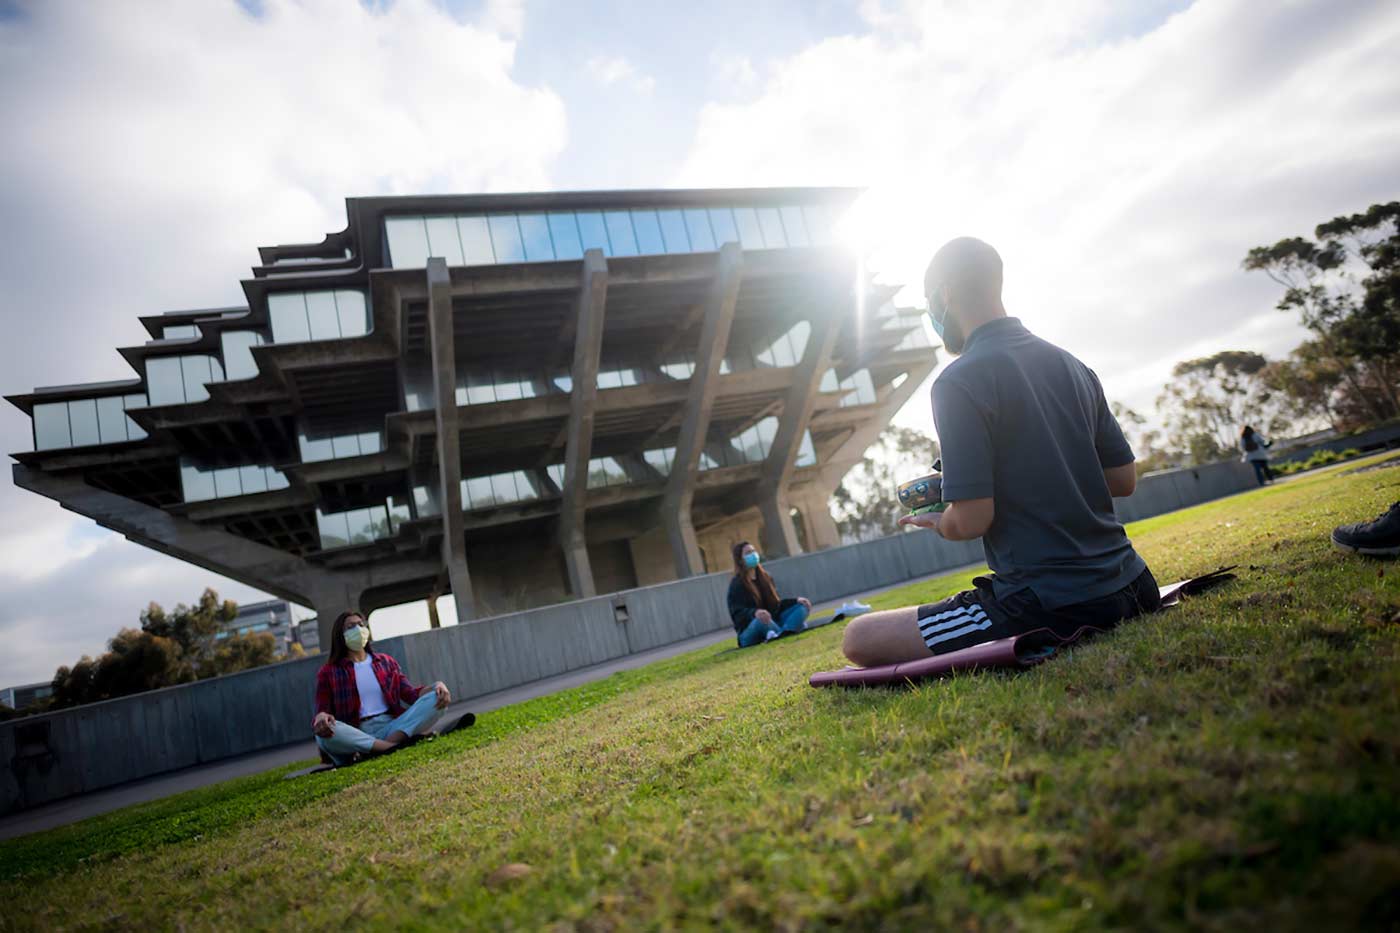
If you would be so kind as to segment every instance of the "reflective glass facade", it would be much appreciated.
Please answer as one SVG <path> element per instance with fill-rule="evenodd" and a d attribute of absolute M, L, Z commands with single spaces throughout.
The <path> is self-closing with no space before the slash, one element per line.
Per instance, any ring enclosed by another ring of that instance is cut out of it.
<path fill-rule="evenodd" d="M 116 443 L 143 439 L 148 435 L 124 413 L 126 409 L 146 407 L 146 396 L 142 394 L 35 404 L 33 408 L 34 449 L 38 451 Z"/>
<path fill-rule="evenodd" d="M 222 364 L 218 358 L 206 355 L 186 355 L 148 358 L 145 362 L 149 405 L 156 406 L 200 402 L 209 398 L 206 386 L 209 382 L 223 381 L 224 375 Z"/>
<path fill-rule="evenodd" d="M 369 313 L 364 293 L 353 288 L 315 291 L 292 291 L 269 294 L 267 298 L 273 343 L 288 343 L 325 340 L 361 336 L 370 332 Z"/>
<path fill-rule="evenodd" d="M 193 324 L 184 324 L 182 325 L 172 325 L 162 328 L 162 339 L 166 340 L 195 338 L 199 336 L 198 327 Z"/>
<path fill-rule="evenodd" d="M 519 502 L 536 500 L 541 496 L 527 472 L 518 470 L 510 472 L 464 479 L 461 483 L 463 510 L 468 511 Z"/>
<path fill-rule="evenodd" d="M 269 466 L 257 465 L 217 468 L 202 467 L 183 457 L 180 463 L 180 473 L 183 499 L 186 503 L 267 492 L 287 488 L 288 482 L 283 474 Z"/>
<path fill-rule="evenodd" d="M 410 519 L 411 515 L 407 500 L 399 497 L 390 497 L 384 504 L 334 513 L 326 513 L 319 509 L 316 513 L 318 530 L 323 550 L 354 545 L 368 544 L 378 539 L 392 537 L 397 531 L 399 524 Z"/>
<path fill-rule="evenodd" d="M 251 352 L 252 347 L 261 345 L 266 341 L 258 331 L 222 331 L 221 336 L 222 353 L 226 380 L 231 381 L 254 378 L 259 373 Z"/>
<path fill-rule="evenodd" d="M 840 407 L 850 407 L 858 405 L 875 404 L 879 399 L 871 376 L 868 369 L 860 369 L 843 380 L 838 380 L 835 370 L 828 370 L 823 376 L 820 386 L 822 392 L 841 392 Z"/>
<path fill-rule="evenodd" d="M 366 455 L 377 453 L 383 449 L 382 433 L 377 431 L 310 438 L 303 432 L 297 433 L 302 463 L 307 463 Z"/>
<path fill-rule="evenodd" d="M 391 268 L 423 268 L 430 256 L 443 258 L 451 266 L 580 259 L 586 249 L 597 248 L 610 257 L 715 251 L 726 242 L 739 242 L 745 250 L 823 245 L 830 242 L 831 213 L 825 205 L 787 205 L 778 207 L 654 208 L 607 211 L 523 212 L 464 215 L 404 215 L 385 218 L 385 232 Z"/>

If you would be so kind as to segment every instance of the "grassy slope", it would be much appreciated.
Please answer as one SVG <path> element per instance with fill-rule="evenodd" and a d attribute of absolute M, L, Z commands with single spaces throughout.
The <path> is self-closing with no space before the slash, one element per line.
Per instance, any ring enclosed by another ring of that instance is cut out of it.
<path fill-rule="evenodd" d="M 0 846 L 5 875 L 26 863 L 38 872 L 0 885 L 0 901 L 30 908 L 0 911 L 0 926 L 336 926 L 345 919 L 424 928 L 754 925 L 763 927 L 1110 926 L 1370 925 L 1400 922 L 1393 895 L 1400 878 L 1400 569 L 1342 555 L 1325 542 L 1332 524 L 1372 514 L 1400 496 L 1400 468 L 1354 475 L 1331 471 L 1134 526 L 1133 536 L 1163 581 L 1237 562 L 1252 565 L 1244 582 L 1160 617 L 1140 621 L 1025 674 L 963 676 L 909 690 L 819 693 L 804 686 L 809 671 L 839 665 L 839 626 L 748 653 L 711 649 L 488 716 L 468 733 L 321 780 L 247 779 Z M 940 597 L 966 582 L 966 574 L 906 588 L 877 602 L 886 605 Z M 482 880 L 507 861 L 534 866 L 527 878 L 494 888 Z M 121 857 L 74 865 L 79 853 L 107 854 L 138 847 Z M 176 819 L 208 828 L 202 838 Z"/>

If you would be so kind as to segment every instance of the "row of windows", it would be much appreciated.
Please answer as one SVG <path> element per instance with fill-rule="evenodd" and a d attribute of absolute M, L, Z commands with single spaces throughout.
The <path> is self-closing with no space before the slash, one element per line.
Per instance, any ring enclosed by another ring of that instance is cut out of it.
<path fill-rule="evenodd" d="M 384 504 L 336 513 L 327 513 L 319 509 L 316 513 L 318 530 L 322 550 L 354 545 L 367 544 L 379 539 L 391 537 L 396 534 L 399 524 L 410 519 L 411 515 L 407 501 L 399 497 L 390 497 Z"/>
<path fill-rule="evenodd" d="M 145 407 L 147 403 L 145 394 L 130 395 L 37 404 L 33 406 L 33 429 L 35 450 L 48 450 L 140 440 L 148 435 L 124 413 L 127 409 Z"/>
<path fill-rule="evenodd" d="M 281 292 L 268 295 L 267 301 L 273 339 L 275 344 L 336 339 L 361 336 L 370 332 L 370 321 L 365 295 L 362 291 L 347 289 Z"/>
<path fill-rule="evenodd" d="M 778 426 L 778 417 L 772 416 L 761 420 L 725 443 L 712 446 L 701 454 L 699 467 L 702 471 L 726 467 L 733 467 L 763 462 L 769 454 Z M 803 434 L 794 460 L 795 465 L 801 467 L 816 465 L 816 455 L 809 430 Z M 710 449 L 719 454 L 718 459 L 711 454 Z"/>
<path fill-rule="evenodd" d="M 827 370 L 824 374 L 819 387 L 822 392 L 841 392 L 840 407 L 848 407 L 877 403 L 878 396 L 869 370 L 864 368 L 839 381 L 835 370 Z"/>
<path fill-rule="evenodd" d="M 193 324 L 184 324 L 167 326 L 162 329 L 162 339 L 166 340 L 195 338 L 199 335 L 197 326 Z"/>
<path fill-rule="evenodd" d="M 505 473 L 462 479 L 461 486 L 463 509 L 468 511 L 517 502 L 532 501 L 540 498 L 540 493 L 530 475 L 526 471 L 518 470 Z"/>
<path fill-rule="evenodd" d="M 383 448 L 382 433 L 377 431 L 317 438 L 308 438 L 304 432 L 299 432 L 298 439 L 302 462 L 306 463 L 374 454 L 380 452 Z"/>
<path fill-rule="evenodd" d="M 824 205 L 788 205 L 777 207 L 669 208 L 604 211 L 499 213 L 481 215 L 399 216 L 384 219 L 391 268 L 423 268 L 429 256 L 441 257 L 451 266 L 579 259 L 587 249 L 599 249 L 609 257 L 714 251 L 727 242 L 737 242 L 746 250 L 817 245 L 830 242 L 832 217 Z"/>
<path fill-rule="evenodd" d="M 253 465 L 218 468 L 205 468 L 182 458 L 180 465 L 180 471 L 183 499 L 186 503 L 260 493 L 287 488 L 288 482 L 284 474 L 270 466 Z"/>
<path fill-rule="evenodd" d="M 217 356 L 197 355 L 157 357 L 145 360 L 146 378 L 150 405 L 155 406 L 200 402 L 208 399 L 207 383 L 224 380 L 223 367 Z"/>

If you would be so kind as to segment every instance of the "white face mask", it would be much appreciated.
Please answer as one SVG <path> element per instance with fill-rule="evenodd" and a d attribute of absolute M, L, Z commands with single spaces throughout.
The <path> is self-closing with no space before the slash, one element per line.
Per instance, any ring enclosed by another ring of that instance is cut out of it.
<path fill-rule="evenodd" d="M 357 625 L 353 627 L 347 627 L 344 631 L 344 638 L 347 648 L 352 651 L 358 651 L 362 650 L 369 640 L 369 633 L 367 627 L 363 625 Z"/>

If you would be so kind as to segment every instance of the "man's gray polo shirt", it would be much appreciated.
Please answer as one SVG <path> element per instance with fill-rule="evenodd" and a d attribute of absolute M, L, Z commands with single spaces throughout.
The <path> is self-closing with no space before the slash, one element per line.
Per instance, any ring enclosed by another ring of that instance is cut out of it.
<path fill-rule="evenodd" d="M 1048 610 L 1108 595 L 1128 585 L 1147 569 L 1115 515 L 1103 469 L 1132 463 L 1134 456 L 1107 404 L 1097 376 L 1071 354 L 1031 334 L 1016 318 L 1002 318 L 980 326 L 969 336 L 964 351 L 935 381 L 932 392 L 934 418 L 943 462 L 943 498 L 948 501 L 994 498 L 994 521 L 982 539 L 988 564 L 995 573 L 994 592 L 1000 598 L 1028 587 Z"/>

